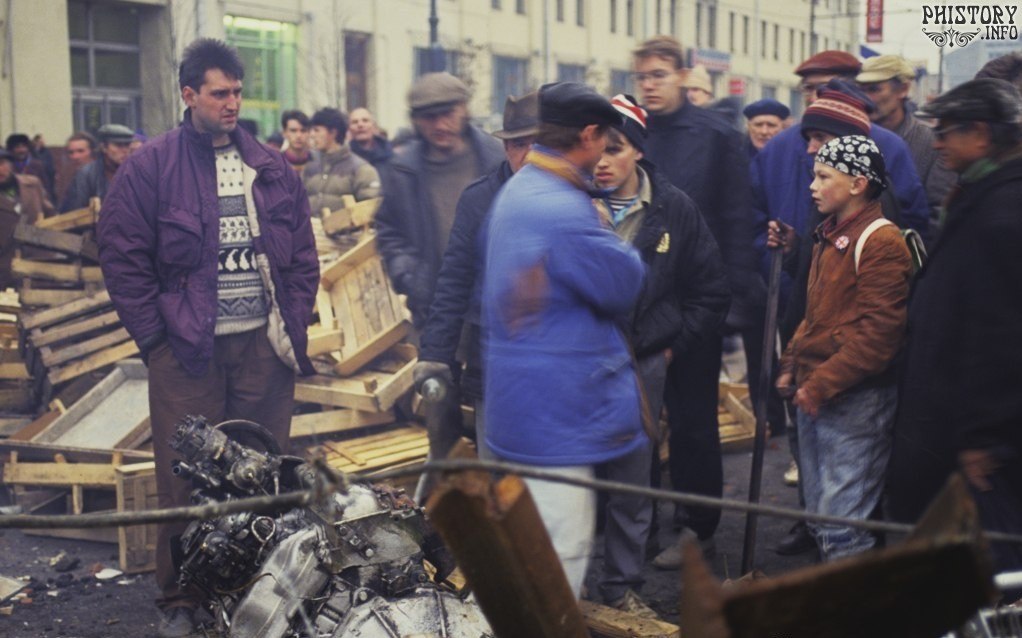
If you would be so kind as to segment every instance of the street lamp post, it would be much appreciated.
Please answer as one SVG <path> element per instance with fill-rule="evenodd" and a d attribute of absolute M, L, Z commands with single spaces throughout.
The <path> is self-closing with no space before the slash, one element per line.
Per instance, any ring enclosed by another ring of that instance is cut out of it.
<path fill-rule="evenodd" d="M 430 70 L 434 72 L 440 72 L 445 70 L 445 58 L 443 50 L 440 45 L 438 39 L 438 22 L 437 7 L 436 0 L 431 0 L 429 21 L 430 29 Z"/>

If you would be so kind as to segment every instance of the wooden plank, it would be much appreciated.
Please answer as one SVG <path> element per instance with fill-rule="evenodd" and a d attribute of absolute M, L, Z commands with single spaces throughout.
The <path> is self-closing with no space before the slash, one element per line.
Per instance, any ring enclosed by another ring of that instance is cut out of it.
<path fill-rule="evenodd" d="M 111 332 L 97 336 L 79 343 L 56 350 L 49 350 L 41 355 L 42 363 L 47 367 L 53 367 L 117 344 L 130 339 L 130 335 L 125 328 L 118 328 Z"/>
<path fill-rule="evenodd" d="M 59 384 L 91 371 L 116 362 L 137 354 L 139 350 L 134 340 L 128 340 L 123 343 L 105 350 L 88 356 L 71 364 L 51 370 L 47 376 L 49 382 L 55 386 Z"/>
<path fill-rule="evenodd" d="M 117 484 L 116 491 L 118 512 L 143 511 L 158 508 L 158 502 L 154 463 L 118 466 L 116 473 Z M 155 555 L 157 532 L 157 525 L 141 526 L 122 527 L 117 529 L 120 569 L 127 573 L 138 573 L 155 569 Z"/>
<path fill-rule="evenodd" d="M 118 542 L 118 537 L 117 530 L 113 528 L 69 528 L 67 529 L 27 529 L 22 531 L 25 535 L 31 536 L 55 538 L 67 540 L 74 540 L 115 544 Z"/>
<path fill-rule="evenodd" d="M 62 414 L 59 410 L 50 410 L 39 417 L 27 425 L 16 433 L 12 434 L 8 439 L 18 441 L 26 441 L 30 440 L 50 425 L 56 419 Z"/>
<path fill-rule="evenodd" d="M 89 297 L 89 293 L 85 290 L 65 289 L 27 289 L 23 288 L 19 294 L 21 302 L 27 307 L 51 307 L 63 305 L 84 299 Z"/>
<path fill-rule="evenodd" d="M 39 328 L 55 324 L 111 305 L 111 301 L 108 291 L 104 290 L 94 295 L 73 302 L 68 304 L 32 313 L 24 314 L 20 317 L 21 325 L 27 329 Z"/>
<path fill-rule="evenodd" d="M 69 463 L 86 463 L 109 464 L 113 462 L 115 454 L 119 454 L 124 462 L 129 463 L 145 462 L 153 459 L 153 452 L 130 450 L 105 450 L 53 445 L 28 441 L 0 440 L 0 454 L 5 456 L 15 452 L 22 461 L 46 462 L 51 461 L 56 453 L 63 454 Z"/>
<path fill-rule="evenodd" d="M 411 322 L 403 321 L 375 335 L 350 356 L 345 357 L 333 367 L 335 371 L 339 376 L 350 376 L 405 338 L 411 331 Z"/>
<path fill-rule="evenodd" d="M 383 373 L 371 371 L 360 372 L 348 378 L 338 378 L 325 375 L 316 375 L 303 378 L 296 383 L 295 399 L 300 402 L 309 402 L 374 412 L 389 411 L 399 398 L 413 387 L 412 371 L 416 360 L 412 359 L 403 364 L 397 373 Z M 367 386 L 376 388 L 368 391 Z"/>
<path fill-rule="evenodd" d="M 496 636 L 528 636 L 532 638 L 582 638 L 588 635 L 584 619 L 534 503 L 523 481 L 517 476 L 506 476 L 496 483 L 487 472 L 462 472 L 447 477 L 435 490 L 427 505 L 428 514 L 455 558 Z"/>
<path fill-rule="evenodd" d="M 114 470 L 115 466 L 108 464 L 76 463 L 40 463 L 20 461 L 16 463 L 5 463 L 3 470 L 4 483 L 16 485 L 51 486 L 51 487 L 79 485 L 85 487 L 114 487 L 116 482 Z"/>
<path fill-rule="evenodd" d="M 89 282 L 103 282 L 103 276 L 99 266 L 83 266 L 79 264 L 61 264 L 24 259 L 16 257 L 12 261 L 11 267 L 13 275 L 51 281 L 72 283 Z"/>
<path fill-rule="evenodd" d="M 64 231 L 94 226 L 97 220 L 97 211 L 90 207 L 80 209 L 37 220 L 35 225 L 40 228 Z"/>
<path fill-rule="evenodd" d="M 299 415 L 292 418 L 290 435 L 291 439 L 317 436 L 321 436 L 363 428 L 384 425 L 392 423 L 397 419 L 392 411 L 375 413 L 346 409 L 338 409 L 309 414 Z"/>
<path fill-rule="evenodd" d="M 308 341 L 307 354 L 310 356 L 315 356 L 335 351 L 341 350 L 343 343 L 342 334 L 340 330 L 336 329 L 331 330 L 310 328 L 308 332 Z"/>
<path fill-rule="evenodd" d="M 54 344 L 91 332 L 119 324 L 120 320 L 116 311 L 111 310 L 96 316 L 40 330 L 34 330 L 29 339 L 30 343 L 37 348 Z"/>
<path fill-rule="evenodd" d="M 23 380 L 30 379 L 31 377 L 23 362 L 14 362 L 12 363 L 0 363 L 0 380 Z"/>
<path fill-rule="evenodd" d="M 331 211 L 329 215 L 324 217 L 323 222 L 324 231 L 331 234 L 352 230 L 367 226 L 372 222 L 383 198 L 373 198 L 352 204 L 336 211 Z"/>
<path fill-rule="evenodd" d="M 663 621 L 649 619 L 584 600 L 579 600 L 579 607 L 587 625 L 594 638 L 680 638 L 680 627 Z"/>
<path fill-rule="evenodd" d="M 0 437 L 7 438 L 19 432 L 32 423 L 32 418 L 26 415 L 21 417 L 0 417 Z"/>
<path fill-rule="evenodd" d="M 341 256 L 334 262 L 321 270 L 321 282 L 324 287 L 329 288 L 337 281 L 364 261 L 377 255 L 376 248 L 376 238 L 374 234 L 367 234 L 353 247 Z"/>
<path fill-rule="evenodd" d="M 98 247 L 92 239 L 82 235 L 41 227 L 36 225 L 20 223 L 15 227 L 14 238 L 20 243 L 53 250 L 71 255 L 85 257 L 93 261 L 98 261 Z"/>

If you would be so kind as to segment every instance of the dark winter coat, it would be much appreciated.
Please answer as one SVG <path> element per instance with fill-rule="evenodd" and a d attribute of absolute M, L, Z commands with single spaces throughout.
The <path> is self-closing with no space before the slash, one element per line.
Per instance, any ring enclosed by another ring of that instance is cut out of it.
<path fill-rule="evenodd" d="M 742 136 L 720 114 L 697 107 L 686 101 L 676 112 L 662 116 L 652 115 L 649 119 L 645 156 L 677 187 L 695 202 L 720 249 L 734 297 L 728 321 L 730 327 L 739 328 L 754 325 L 761 320 L 755 308 L 761 306 L 765 288 L 757 269 L 757 255 L 753 247 L 754 232 L 749 181 L 747 153 L 742 144 Z"/>
<path fill-rule="evenodd" d="M 363 147 L 360 143 L 353 139 L 349 143 L 351 150 L 357 155 L 361 157 L 370 163 L 379 170 L 381 166 L 387 163 L 394 156 L 394 150 L 390 140 L 378 135 L 374 137 L 374 145 L 371 149 Z"/>
<path fill-rule="evenodd" d="M 481 233 L 491 206 L 500 189 L 513 174 L 510 165 L 505 161 L 494 171 L 469 185 L 459 199 L 455 218 L 437 281 L 436 289 L 427 319 L 420 336 L 420 359 L 447 363 L 453 367 L 457 366 L 456 356 L 465 326 L 467 334 L 464 341 L 466 370 L 461 379 L 461 389 L 467 397 L 482 397 L 480 338 L 480 306 L 484 249 L 481 243 Z"/>
<path fill-rule="evenodd" d="M 107 182 L 105 172 L 105 158 L 101 155 L 96 159 L 84 166 L 76 172 L 61 204 L 60 212 L 66 212 L 87 207 L 91 198 L 98 197 L 102 200 L 106 196 L 107 188 Z"/>
<path fill-rule="evenodd" d="M 888 487 L 892 515 L 901 520 L 914 522 L 957 465 L 957 453 L 968 448 L 993 450 L 1003 463 L 1022 464 L 1022 344 L 1022 262 L 1018 257 L 1022 241 L 1022 158 L 1017 156 L 997 170 L 973 183 L 962 184 L 959 192 L 952 191 L 944 227 L 915 280 L 909 303 L 908 330 Z"/>
<path fill-rule="evenodd" d="M 643 167 L 652 180 L 652 199 L 633 242 L 646 266 L 647 277 L 633 314 L 629 340 L 638 359 L 671 347 L 676 357 L 683 358 L 691 347 L 716 334 L 728 311 L 731 296 L 726 272 L 716 241 L 692 199 L 674 186 L 649 163 L 643 162 Z"/>
<path fill-rule="evenodd" d="M 442 259 L 438 246 L 436 215 L 426 185 L 421 182 L 424 167 L 425 141 L 417 139 L 401 149 L 383 169 L 382 180 L 383 201 L 375 216 L 377 231 L 377 244 L 388 275 L 396 292 L 407 296 L 414 323 L 420 327 L 425 320 L 432 298 Z M 478 176 L 485 175 L 496 169 L 505 157 L 501 142 L 473 126 L 469 130 L 470 143 L 479 161 Z"/>
<path fill-rule="evenodd" d="M 146 144 L 122 165 L 103 204 L 98 224 L 100 259 L 105 282 L 120 318 L 144 355 L 165 338 L 184 369 L 193 376 L 203 375 L 212 356 L 217 312 L 217 277 L 220 209 L 218 200 L 214 150 L 211 137 L 194 129 L 188 110 L 181 125 Z M 306 353 L 307 331 L 319 282 L 318 262 L 311 225 L 308 201 L 300 176 L 289 167 L 282 154 L 260 143 L 238 126 L 230 135 L 245 164 L 256 172 L 252 190 L 260 234 L 253 237 L 255 253 L 268 259 L 274 306 L 284 326 L 274 323 L 275 313 L 271 311 L 270 325 L 282 328 L 270 338 L 275 347 L 289 345 L 294 363 L 304 374 L 314 373 Z"/>

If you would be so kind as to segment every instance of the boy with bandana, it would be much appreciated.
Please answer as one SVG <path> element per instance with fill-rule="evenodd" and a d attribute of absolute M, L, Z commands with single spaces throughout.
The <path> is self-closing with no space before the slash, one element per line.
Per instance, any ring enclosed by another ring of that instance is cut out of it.
<path fill-rule="evenodd" d="M 815 230 L 812 263 L 808 282 L 806 314 L 783 354 L 777 386 L 782 396 L 791 397 L 797 409 L 800 479 L 803 483 L 807 512 L 866 519 L 878 504 L 891 448 L 891 432 L 896 404 L 896 383 L 892 363 L 904 340 L 909 282 L 913 269 L 911 257 L 898 228 L 883 218 L 879 198 L 885 186 L 885 161 L 875 143 L 863 135 L 850 135 L 829 140 L 816 154 L 811 195 L 824 220 Z M 834 525 L 810 524 L 811 529 L 825 561 L 860 553 L 874 547 L 875 537 L 867 531 Z"/>

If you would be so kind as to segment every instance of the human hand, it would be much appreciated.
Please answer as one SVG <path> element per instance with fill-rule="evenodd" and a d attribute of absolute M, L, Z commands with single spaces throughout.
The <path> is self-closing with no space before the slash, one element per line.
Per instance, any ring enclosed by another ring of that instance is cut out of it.
<path fill-rule="evenodd" d="M 817 417 L 819 410 L 819 404 L 815 402 L 804 388 L 799 388 L 795 393 L 793 401 L 794 405 L 800 409 L 804 413 L 811 417 Z"/>
<path fill-rule="evenodd" d="M 788 372 L 779 375 L 775 382 L 775 387 L 779 395 L 784 399 L 790 399 L 795 396 L 794 376 L 792 373 Z"/>
<path fill-rule="evenodd" d="M 997 462 L 988 450 L 980 449 L 962 450 L 958 456 L 959 463 L 967 479 L 973 486 L 981 491 L 990 491 L 992 487 L 987 478 L 998 466 Z"/>
<path fill-rule="evenodd" d="M 672 348 L 668 348 L 664 350 L 663 354 L 667 365 L 670 365 L 674 357 Z"/>
<path fill-rule="evenodd" d="M 436 378 L 442 380 L 445 384 L 449 386 L 453 385 L 453 374 L 448 364 L 441 362 L 419 360 L 413 368 L 413 383 L 417 392 L 421 394 L 423 385 L 429 378 Z"/>
<path fill-rule="evenodd" d="M 797 240 L 797 235 L 793 227 L 777 220 L 768 221 L 767 248 L 772 249 L 781 248 L 783 253 L 790 253 Z"/>

